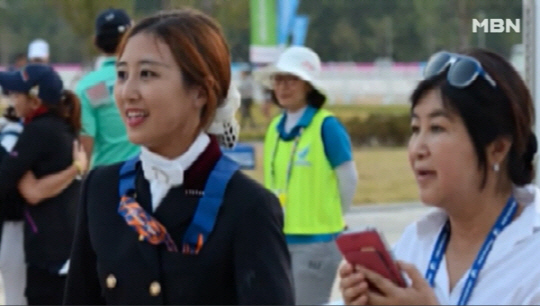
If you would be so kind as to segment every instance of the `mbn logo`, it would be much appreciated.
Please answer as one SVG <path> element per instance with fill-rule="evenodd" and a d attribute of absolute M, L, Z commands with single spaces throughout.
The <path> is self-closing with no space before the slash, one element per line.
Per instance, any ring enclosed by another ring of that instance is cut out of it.
<path fill-rule="evenodd" d="M 472 19 L 472 32 L 477 34 L 478 28 L 482 29 L 484 33 L 510 33 L 512 29 L 515 33 L 520 33 L 520 19 L 515 19 L 514 22 L 510 19 L 505 19 L 507 20 L 494 18 L 492 19 L 485 19 L 481 22 L 477 19 Z"/>

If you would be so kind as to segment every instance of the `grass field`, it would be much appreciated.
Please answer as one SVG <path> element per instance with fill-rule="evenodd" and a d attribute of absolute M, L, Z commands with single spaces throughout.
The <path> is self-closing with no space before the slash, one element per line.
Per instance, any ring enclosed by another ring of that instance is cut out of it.
<path fill-rule="evenodd" d="M 417 189 L 412 172 L 408 164 L 406 148 L 356 148 L 354 152 L 354 156 L 359 178 L 357 189 L 354 200 L 355 204 L 386 203 L 418 200 Z M 250 170 L 244 171 L 249 175 L 261 183 L 263 182 L 262 153 L 262 144 L 256 144 L 257 160 L 256 170 Z"/>
<path fill-rule="evenodd" d="M 389 105 L 371 105 L 329 105 L 324 107 L 334 113 L 342 122 L 353 117 L 357 117 L 361 119 L 366 119 L 371 114 L 378 114 L 401 115 L 409 112 L 409 104 Z M 280 109 L 276 106 L 272 105 L 270 112 L 270 118 L 265 118 L 262 111 L 262 105 L 258 104 L 254 104 L 252 108 L 252 114 L 256 127 L 252 127 L 248 124 L 241 128 L 241 137 L 242 141 L 250 141 L 261 140 L 271 119 L 272 118 L 280 113 Z M 240 123 L 240 112 L 237 112 L 237 118 Z"/>
<path fill-rule="evenodd" d="M 417 187 L 408 164 L 406 148 L 373 147 L 375 148 L 354 148 L 354 156 L 359 178 L 357 189 L 354 200 L 354 204 L 385 203 L 418 200 Z M 409 112 L 409 105 L 331 105 L 326 108 L 340 118 L 345 119 L 352 117 L 366 117 L 373 113 L 384 114 L 401 114 Z M 253 117 L 257 126 L 253 128 L 247 126 L 241 129 L 240 141 L 247 141 L 255 139 L 260 139 L 266 130 L 268 124 L 261 111 L 261 105 L 255 104 L 252 110 Z M 257 169 L 245 172 L 262 183 L 263 179 L 262 158 L 262 144 L 257 143 L 256 147 L 257 157 Z M 279 114 L 280 110 L 273 105 L 271 111 L 272 117 Z"/>

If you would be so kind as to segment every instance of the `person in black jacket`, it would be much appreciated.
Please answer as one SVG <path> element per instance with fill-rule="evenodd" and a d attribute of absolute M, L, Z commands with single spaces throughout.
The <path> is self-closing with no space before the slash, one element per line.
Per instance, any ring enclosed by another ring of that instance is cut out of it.
<path fill-rule="evenodd" d="M 114 89 L 116 102 L 126 126 L 130 141 L 142 146 L 140 156 L 126 162 L 98 168 L 91 171 L 84 183 L 64 304 L 294 304 L 289 255 L 282 230 L 283 216 L 278 200 L 273 194 L 238 170 L 238 165 L 223 155 L 218 144 L 233 146 L 238 128 L 233 118 L 240 101 L 239 92 L 231 86 L 230 54 L 220 27 L 208 16 L 193 10 L 162 12 L 142 20 L 128 32 L 126 41 L 120 46 L 117 67 L 118 77 Z"/>
<path fill-rule="evenodd" d="M 24 129 L 13 149 L 0 163 L 0 201 L 18 192 L 21 181 L 30 174 L 38 179 L 55 174 L 61 174 L 65 177 L 72 176 L 66 188 L 62 187 L 57 195 L 49 194 L 29 203 L 24 207 L 25 229 L 25 254 L 27 266 L 27 283 L 25 292 L 29 305 L 46 304 L 60 304 L 62 300 L 67 270 L 69 266 L 69 257 L 74 231 L 76 211 L 79 197 L 79 180 L 72 180 L 76 173 L 83 170 L 77 161 L 73 162 L 73 144 L 80 130 L 80 105 L 78 99 L 72 92 L 63 89 L 63 83 L 59 76 L 50 66 L 42 64 L 31 64 L 24 67 L 20 72 L 0 72 L 0 86 L 9 94 L 18 116 L 24 119 Z"/>

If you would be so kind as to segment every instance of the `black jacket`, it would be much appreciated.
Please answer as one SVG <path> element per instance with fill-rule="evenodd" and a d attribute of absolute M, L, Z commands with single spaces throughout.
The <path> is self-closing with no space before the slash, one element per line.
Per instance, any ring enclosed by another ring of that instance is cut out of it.
<path fill-rule="evenodd" d="M 35 117 L 31 122 L 27 123 L 14 148 L 2 161 L 0 165 L 0 202 L 7 206 L 14 205 L 12 201 L 5 201 L 8 196 L 18 193 L 17 186 L 22 176 L 30 169 L 38 178 L 64 170 L 72 164 L 72 151 L 75 134 L 64 120 L 53 114 L 47 113 Z M 75 180 L 71 185 L 58 195 L 52 198 L 44 200 L 36 206 L 25 206 L 25 250 L 27 263 L 33 266 L 47 269 L 60 264 L 69 258 L 74 231 L 76 211 L 79 198 L 79 181 Z"/>
<path fill-rule="evenodd" d="M 168 252 L 163 245 L 156 246 L 138 240 L 137 233 L 127 225 L 117 211 L 119 202 L 118 181 L 120 164 L 95 169 L 90 173 L 84 185 L 66 290 L 65 304 L 280 304 L 294 304 L 294 298 L 289 255 L 282 230 L 283 222 L 282 210 L 275 196 L 241 172 L 236 172 L 227 186 L 225 197 L 214 229 L 198 255 L 190 255 Z M 209 147 L 185 173 L 184 185 L 171 189 L 153 215 L 167 228 L 175 243 L 179 245 L 196 208 L 199 197 L 185 190 L 201 190 L 211 170 L 221 154 L 214 139 Z M 138 203 L 151 214 L 151 198 L 148 181 L 144 179 L 139 162 L 136 185 Z"/>
<path fill-rule="evenodd" d="M 26 201 L 22 197 L 18 191 L 19 190 L 14 190 L 14 192 L 5 195 L 0 201 L 0 231 L 1 233 L 2 225 L 3 221 L 22 221 L 23 219 L 24 208 Z M 9 153 L 4 147 L 0 145 L 0 164 L 4 157 L 7 157 Z"/>

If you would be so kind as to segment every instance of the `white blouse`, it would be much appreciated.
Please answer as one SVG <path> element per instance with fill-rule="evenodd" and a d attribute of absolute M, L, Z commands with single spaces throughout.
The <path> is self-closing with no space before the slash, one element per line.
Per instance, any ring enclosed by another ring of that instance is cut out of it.
<path fill-rule="evenodd" d="M 540 305 L 540 266 L 539 262 L 540 252 L 540 190 L 532 185 L 528 185 L 523 188 L 514 188 L 514 197 L 524 208 L 521 214 L 499 234 L 493 245 L 485 264 L 480 273 L 468 304 L 473 305 Z M 441 209 L 436 209 L 406 228 L 401 238 L 394 247 L 394 254 L 397 259 L 414 264 L 421 273 L 425 274 L 435 242 L 447 219 L 446 215 Z M 446 258 L 443 258 L 438 272 L 435 278 L 434 291 L 441 305 L 457 305 L 467 277 L 467 271 L 450 292 Z"/>
<path fill-rule="evenodd" d="M 524 208 L 521 214 L 499 234 L 493 245 L 483 268 L 480 273 L 467 305 L 540 305 L 540 189 L 532 185 L 528 185 L 521 188 L 514 188 L 514 197 Z M 393 249 L 395 259 L 414 264 L 421 274 L 425 274 L 437 238 L 447 219 L 446 213 L 439 209 L 434 209 L 425 216 L 407 227 Z M 457 305 L 467 277 L 467 271 L 450 292 L 446 258 L 444 257 L 434 281 L 434 291 L 440 305 Z M 330 302 L 328 305 L 342 305 L 344 300 Z"/>
<path fill-rule="evenodd" d="M 284 128 L 285 132 L 290 133 L 292 129 L 296 126 L 302 117 L 304 113 L 307 108 L 307 106 L 306 106 L 294 112 L 288 111 L 287 112 L 285 124 Z"/>

